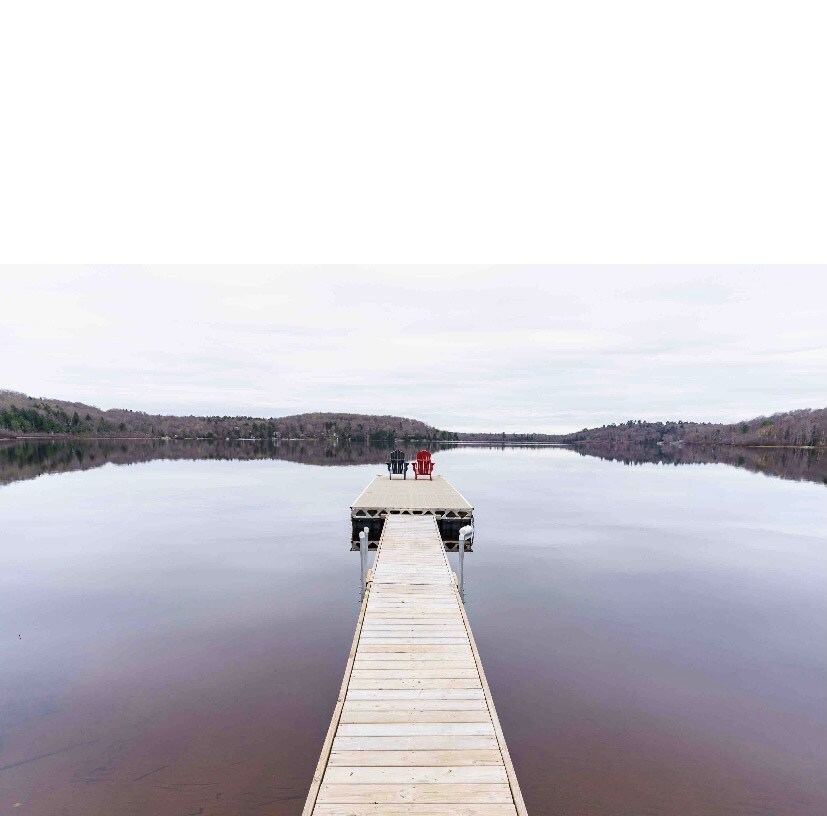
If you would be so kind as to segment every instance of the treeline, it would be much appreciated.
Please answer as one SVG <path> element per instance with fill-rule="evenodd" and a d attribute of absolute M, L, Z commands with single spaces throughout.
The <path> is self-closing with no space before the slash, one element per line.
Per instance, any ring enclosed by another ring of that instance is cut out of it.
<path fill-rule="evenodd" d="M 403 417 L 337 413 L 311 413 L 275 418 L 261 418 L 246 416 L 181 416 L 155 415 L 124 409 L 103 410 L 89 405 L 51 399 L 36 399 L 16 392 L 0 391 L 0 434 L 12 435 L 124 436 L 148 438 L 181 438 L 219 440 L 254 439 L 266 440 L 285 439 L 330 440 L 337 444 L 393 447 L 396 442 L 424 441 L 453 441 L 458 434 L 441 430 L 420 421 Z"/>
<path fill-rule="evenodd" d="M 556 435 L 540 433 L 508 433 L 504 432 L 498 433 L 490 432 L 461 432 L 454 435 L 457 441 L 489 442 L 495 444 L 511 444 L 520 443 L 524 444 L 533 443 L 539 444 L 544 443 L 553 443 L 561 441 L 560 435 Z"/>
<path fill-rule="evenodd" d="M 46 405 L 20 408 L 13 403 L 0 409 L 0 429 L 12 432 L 34 434 L 61 434 L 82 435 L 99 434 L 108 435 L 126 431 L 126 425 L 122 422 L 116 425 L 101 416 L 94 419 L 88 411 L 82 417 L 76 410 L 70 415 L 58 406 Z"/>
<path fill-rule="evenodd" d="M 418 420 L 403 417 L 340 413 L 306 413 L 283 417 L 259 418 L 247 416 L 179 416 L 155 415 L 124 409 L 101 410 L 89 405 L 51 399 L 36 399 L 16 392 L 0 391 L 0 436 L 52 435 L 224 440 L 250 439 L 327 441 L 335 445 L 361 445 L 384 448 L 413 443 L 432 444 L 439 442 L 486 442 L 494 444 L 566 443 L 585 444 L 632 444 L 644 446 L 693 445 L 754 445 L 827 446 L 827 409 L 805 409 L 729 424 L 702 423 L 682 421 L 653 422 L 631 419 L 624 423 L 606 425 L 563 435 L 536 433 L 463 433 L 441 430 Z"/>
<path fill-rule="evenodd" d="M 639 420 L 629 420 L 625 423 L 606 425 L 559 437 L 559 441 L 588 444 L 599 443 L 604 445 L 621 444 L 631 444 L 646 447 L 677 445 L 786 446 L 806 446 L 821 447 L 827 445 L 827 409 L 804 409 L 760 417 L 736 423 L 726 424 L 686 422 L 681 420 L 672 422 L 651 422 Z"/>

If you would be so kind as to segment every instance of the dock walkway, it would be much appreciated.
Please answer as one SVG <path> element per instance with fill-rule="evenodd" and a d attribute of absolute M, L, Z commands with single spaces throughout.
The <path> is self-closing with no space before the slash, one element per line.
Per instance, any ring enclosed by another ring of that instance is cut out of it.
<path fill-rule="evenodd" d="M 342 687 L 302 816 L 526 816 L 525 807 L 472 634 L 434 515 L 389 515 L 385 519 L 374 568 L 365 593 Z"/>

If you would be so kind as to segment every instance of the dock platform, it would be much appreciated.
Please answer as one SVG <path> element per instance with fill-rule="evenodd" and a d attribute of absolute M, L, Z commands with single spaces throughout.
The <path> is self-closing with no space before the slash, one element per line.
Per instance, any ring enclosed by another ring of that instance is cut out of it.
<path fill-rule="evenodd" d="M 368 581 L 340 692 L 302 816 L 526 816 L 526 810 L 469 623 L 438 527 L 436 514 L 387 513 L 374 566 Z"/>
<path fill-rule="evenodd" d="M 385 518 L 392 515 L 433 516 L 436 520 L 443 542 L 449 545 L 457 545 L 459 530 L 473 521 L 473 506 L 442 476 L 436 476 L 432 479 L 391 479 L 386 475 L 377 475 L 354 502 L 351 508 L 352 530 L 352 544 L 358 543 L 358 534 L 367 526 L 371 543 L 378 543 Z"/>

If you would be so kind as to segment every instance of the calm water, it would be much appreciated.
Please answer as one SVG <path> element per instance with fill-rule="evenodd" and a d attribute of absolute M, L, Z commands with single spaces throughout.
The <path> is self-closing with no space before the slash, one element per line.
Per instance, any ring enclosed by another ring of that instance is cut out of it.
<path fill-rule="evenodd" d="M 0 582 L 0 813 L 50 816 L 299 814 L 338 692 L 359 605 L 359 557 L 350 551 L 348 506 L 378 469 L 376 464 L 337 465 L 339 461 L 381 460 L 381 453 L 336 457 L 292 450 L 289 461 L 268 458 L 152 461 L 153 447 L 140 445 L 124 450 L 85 446 L 0 448 Z M 790 480 L 720 464 L 625 464 L 561 449 L 521 450 L 455 449 L 437 453 L 437 466 L 476 506 L 475 552 L 466 559 L 467 607 L 529 810 L 532 814 L 770 816 L 827 814 L 827 508 L 822 478 L 799 459 Z M 94 467 L 108 458 L 136 464 Z"/>

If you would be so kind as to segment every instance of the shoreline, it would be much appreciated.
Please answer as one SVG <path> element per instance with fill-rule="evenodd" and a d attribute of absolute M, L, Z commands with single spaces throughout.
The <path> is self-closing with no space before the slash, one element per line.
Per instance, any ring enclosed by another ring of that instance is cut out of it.
<path fill-rule="evenodd" d="M 74 435 L 68 434 L 0 436 L 0 443 L 9 442 L 42 441 L 107 441 L 116 442 L 127 441 L 150 442 L 250 442 L 274 444 L 285 442 L 325 443 L 329 440 L 310 437 L 284 438 L 277 440 L 258 438 L 239 438 L 175 437 L 125 436 Z M 441 446 L 533 447 L 584 447 L 603 443 L 591 440 L 564 442 L 537 442 L 474 440 L 436 440 L 414 439 L 410 442 L 435 443 Z M 710 448 L 715 447 L 753 449 L 785 449 L 827 451 L 827 446 L 800 445 L 740 444 L 716 442 L 718 443 L 673 443 L 669 448 Z M 619 440 L 615 442 L 635 446 L 641 443 Z M 346 445 L 337 443 L 337 447 L 349 447 Z M 371 446 L 362 444 L 363 446 L 380 448 L 383 446 Z"/>

